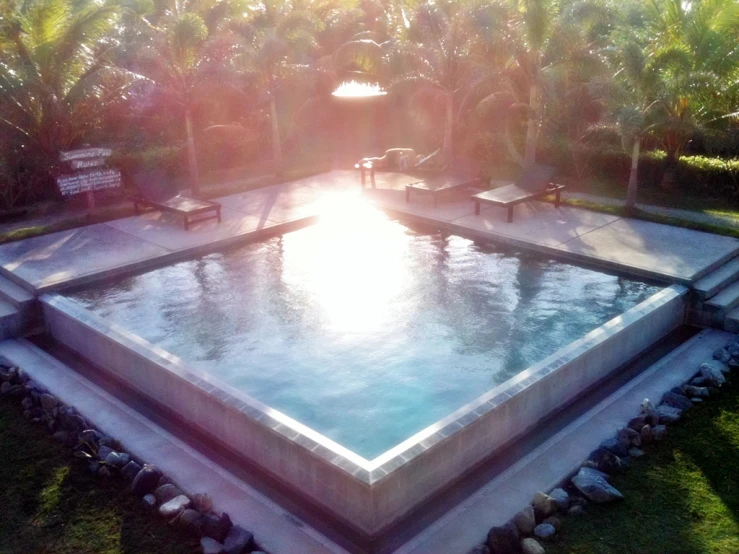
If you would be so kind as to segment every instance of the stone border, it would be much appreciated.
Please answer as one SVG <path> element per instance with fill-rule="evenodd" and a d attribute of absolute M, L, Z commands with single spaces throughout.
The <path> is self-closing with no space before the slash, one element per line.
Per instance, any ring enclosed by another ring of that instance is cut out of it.
<path fill-rule="evenodd" d="M 227 513 L 214 511 L 211 498 L 207 493 L 198 493 L 188 497 L 157 468 L 133 457 L 122 449 L 120 443 L 114 438 L 103 434 L 93 427 L 72 407 L 66 405 L 39 384 L 29 378 L 23 369 L 0 358 L 0 396 L 18 400 L 24 409 L 24 417 L 34 423 L 45 426 L 55 440 L 70 448 L 72 454 L 87 463 L 87 471 L 103 479 L 117 478 L 129 483 L 131 493 L 142 499 L 144 506 L 169 524 L 175 526 L 185 534 L 200 538 L 203 554 L 240 554 L 250 552 L 254 554 L 264 554 L 255 543 L 253 534 L 240 526 L 233 525 Z"/>
<path fill-rule="evenodd" d="M 540 492 L 535 495 L 531 504 L 525 507 L 504 525 L 491 527 L 486 542 L 472 549 L 468 554 L 510 554 L 522 552 L 526 554 L 545 554 L 545 548 L 540 544 L 554 538 L 562 523 L 561 516 L 578 516 L 584 514 L 588 503 L 607 503 L 624 499 L 623 494 L 610 484 L 610 474 L 624 472 L 628 467 L 630 458 L 645 456 L 642 446 L 663 440 L 669 425 L 677 423 L 681 418 L 684 411 L 708 399 L 711 393 L 726 383 L 726 375 L 739 367 L 739 340 L 733 339 L 713 353 L 713 358 L 701 364 L 698 371 L 682 385 L 665 392 L 660 403 L 656 408 L 648 398 L 643 400 L 639 414 L 618 430 L 615 437 L 606 440 L 593 451 L 574 476 L 548 494 Z"/>
<path fill-rule="evenodd" d="M 372 539 L 421 503 L 548 416 L 576 398 L 581 393 L 683 323 L 687 290 L 674 284 L 483 395 L 370 462 L 294 420 L 191 366 L 122 328 L 103 319 L 57 293 L 41 297 L 49 335 L 127 383 L 140 394 L 180 415 L 192 425 L 238 454 L 249 459 L 298 492 L 333 513 L 338 521 Z"/>

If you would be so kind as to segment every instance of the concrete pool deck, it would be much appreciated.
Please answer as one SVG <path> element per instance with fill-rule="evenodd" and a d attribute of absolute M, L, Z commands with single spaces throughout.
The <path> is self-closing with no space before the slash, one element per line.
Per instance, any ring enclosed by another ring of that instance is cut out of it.
<path fill-rule="evenodd" d="M 154 212 L 19 241 L 0 246 L 0 272 L 28 290 L 38 294 L 124 273 L 134 272 L 212 251 L 239 242 L 284 232 L 308 222 L 330 204 L 340 202 L 341 194 L 361 195 L 358 173 L 338 170 L 294 181 L 218 198 L 223 206 L 223 223 L 212 221 L 194 225 L 189 232 L 184 231 L 175 216 Z M 468 193 L 462 192 L 443 198 L 435 209 L 430 198 L 414 196 L 410 203 L 405 203 L 404 186 L 419 178 L 397 173 L 377 173 L 377 190 L 366 188 L 365 197 L 379 206 L 407 217 L 443 227 L 452 232 L 470 235 L 575 260 L 674 283 L 689 285 L 739 253 L 738 239 L 568 207 L 555 208 L 550 204 L 536 201 L 516 206 L 514 223 L 506 223 L 504 209 L 489 206 L 477 217 Z"/>

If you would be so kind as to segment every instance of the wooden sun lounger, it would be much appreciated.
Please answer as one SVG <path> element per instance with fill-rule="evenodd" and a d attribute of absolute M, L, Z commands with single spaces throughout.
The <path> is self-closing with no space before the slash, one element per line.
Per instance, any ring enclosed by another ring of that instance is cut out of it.
<path fill-rule="evenodd" d="M 481 203 L 504 207 L 508 208 L 507 219 L 508 224 L 513 221 L 513 208 L 517 204 L 555 194 L 555 208 L 560 206 L 561 193 L 565 186 L 553 183 L 551 180 L 555 172 L 555 168 L 550 166 L 532 165 L 525 169 L 515 184 L 505 186 L 474 195 L 470 198 L 475 201 L 475 215 L 479 215 Z"/>
<path fill-rule="evenodd" d="M 216 219 L 221 223 L 221 207 L 219 203 L 187 197 L 179 194 L 167 179 L 162 172 L 152 172 L 133 176 L 134 182 L 141 194 L 128 196 L 133 203 L 136 215 L 140 213 L 139 206 L 147 206 L 161 211 L 182 215 L 184 219 L 184 228 L 187 232 L 191 224 L 209 220 Z M 212 212 L 212 214 L 203 216 Z"/>
<path fill-rule="evenodd" d="M 483 183 L 483 180 L 479 177 L 472 177 L 468 175 L 450 174 L 442 174 L 430 177 L 422 181 L 416 183 L 412 183 L 405 186 L 406 196 L 406 202 L 410 202 L 410 197 L 411 191 L 424 194 L 431 194 L 433 198 L 434 207 L 438 207 L 438 197 L 442 194 L 456 189 L 469 187 Z"/>

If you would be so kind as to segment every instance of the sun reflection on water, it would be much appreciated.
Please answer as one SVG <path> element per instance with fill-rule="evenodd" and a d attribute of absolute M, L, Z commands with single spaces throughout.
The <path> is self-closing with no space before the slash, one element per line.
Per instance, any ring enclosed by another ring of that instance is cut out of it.
<path fill-rule="evenodd" d="M 284 244 L 284 280 L 301 287 L 322 310 L 327 327 L 337 333 L 366 333 L 390 324 L 393 317 L 390 307 L 394 298 L 401 293 L 411 277 L 407 263 L 408 241 L 399 240 L 406 231 L 401 225 L 387 225 L 387 216 L 355 195 L 346 194 L 333 196 L 323 204 L 319 223 L 307 232 L 292 234 Z"/>

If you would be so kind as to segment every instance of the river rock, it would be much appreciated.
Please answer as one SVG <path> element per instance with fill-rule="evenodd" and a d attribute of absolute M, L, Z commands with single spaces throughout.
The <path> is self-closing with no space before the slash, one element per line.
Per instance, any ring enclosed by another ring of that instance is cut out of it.
<path fill-rule="evenodd" d="M 649 399 L 645 398 L 642 402 L 641 407 L 642 413 L 646 415 L 646 423 L 653 426 L 659 424 L 659 416 L 654 406 Z"/>
<path fill-rule="evenodd" d="M 724 347 L 732 357 L 739 357 L 739 341 L 735 340 L 732 340 L 727 343 L 725 347 Z"/>
<path fill-rule="evenodd" d="M 628 423 L 627 427 L 638 432 L 641 432 L 641 430 L 647 423 L 647 414 L 641 414 L 631 419 Z"/>
<path fill-rule="evenodd" d="M 629 451 L 629 456 L 632 458 L 636 458 L 641 457 L 645 455 L 644 451 L 636 447 L 632 447 Z"/>
<path fill-rule="evenodd" d="M 558 532 L 561 527 L 562 522 L 561 521 L 558 517 L 554 516 L 551 516 L 542 521 L 542 524 L 548 524 L 552 526 L 553 526 Z"/>
<path fill-rule="evenodd" d="M 152 494 L 146 494 L 145 496 L 144 494 L 142 501 L 145 507 L 148 509 L 153 511 L 156 507 L 157 504 L 155 496 Z"/>
<path fill-rule="evenodd" d="M 87 427 L 85 420 L 79 415 L 74 413 L 64 412 L 60 412 L 59 417 L 62 427 L 67 430 L 75 434 L 79 433 Z"/>
<path fill-rule="evenodd" d="M 662 441 L 667 431 L 666 425 L 658 425 L 653 427 L 651 431 L 652 440 L 657 441 Z"/>
<path fill-rule="evenodd" d="M 68 444 L 70 441 L 70 436 L 68 432 L 63 430 L 59 430 L 59 431 L 54 432 L 52 436 L 54 440 L 62 444 Z"/>
<path fill-rule="evenodd" d="M 688 385 L 685 389 L 686 394 L 691 397 L 704 398 L 708 398 L 710 393 L 708 387 L 702 387 L 698 386 Z"/>
<path fill-rule="evenodd" d="M 545 550 L 535 539 L 531 538 L 524 538 L 521 543 L 521 550 L 523 554 L 546 554 Z"/>
<path fill-rule="evenodd" d="M 579 504 L 577 504 L 572 506 L 568 509 L 568 515 L 573 516 L 581 515 L 585 513 L 585 507 Z"/>
<path fill-rule="evenodd" d="M 603 503 L 623 499 L 623 495 L 609 483 L 607 474 L 591 468 L 582 467 L 572 480 L 573 485 L 587 498 L 592 501 L 599 503 Z"/>
<path fill-rule="evenodd" d="M 533 507 L 529 505 L 527 506 L 521 511 L 514 515 L 512 521 L 522 534 L 529 534 L 533 533 L 533 530 L 536 525 L 535 513 Z"/>
<path fill-rule="evenodd" d="M 700 368 L 701 375 L 707 379 L 708 383 L 712 386 L 719 387 L 723 385 L 726 381 L 723 368 L 728 370 L 728 366 L 717 361 L 712 361 L 701 364 Z"/>
<path fill-rule="evenodd" d="M 713 352 L 713 359 L 725 364 L 727 364 L 732 358 L 732 356 L 726 348 L 719 348 Z"/>
<path fill-rule="evenodd" d="M 184 495 L 180 495 L 162 504 L 159 508 L 159 515 L 168 520 L 172 520 L 181 514 L 186 509 L 190 507 L 191 503 L 190 499 Z"/>
<path fill-rule="evenodd" d="M 130 460 L 130 455 L 126 453 L 121 453 L 112 451 L 105 457 L 104 461 L 108 464 L 119 469 L 124 467 Z"/>
<path fill-rule="evenodd" d="M 475 547 L 466 554 L 491 554 L 491 552 L 488 546 L 484 544 L 482 544 Z"/>
<path fill-rule="evenodd" d="M 200 536 L 202 531 L 203 521 L 203 515 L 195 509 L 185 509 L 181 514 L 177 521 L 178 525 L 188 534 L 192 536 Z"/>
<path fill-rule="evenodd" d="M 93 429 L 85 429 L 78 434 L 78 440 L 81 442 L 86 442 L 92 444 L 98 441 L 102 436 L 97 430 Z"/>
<path fill-rule="evenodd" d="M 48 412 L 59 405 L 59 401 L 57 397 L 49 394 L 42 394 L 40 397 L 40 403 L 44 410 Z"/>
<path fill-rule="evenodd" d="M 685 410 L 691 408 L 693 404 L 687 397 L 681 394 L 677 394 L 673 392 L 668 392 L 663 396 L 662 400 L 663 404 L 682 410 Z M 658 412 L 659 414 L 659 407 Z"/>
<path fill-rule="evenodd" d="M 693 378 L 690 382 L 691 386 L 702 387 L 705 385 L 709 384 L 709 382 L 705 377 L 701 376 L 698 376 Z"/>
<path fill-rule="evenodd" d="M 537 492 L 533 498 L 532 503 L 537 520 L 540 520 L 550 516 L 557 512 L 558 508 L 557 501 L 550 496 L 541 492 Z"/>
<path fill-rule="evenodd" d="M 619 472 L 623 470 L 624 466 L 620 458 L 613 453 L 603 448 L 598 448 L 590 454 L 589 459 L 595 469 L 609 473 Z"/>
<path fill-rule="evenodd" d="M 214 539 L 219 542 L 223 542 L 225 539 L 232 526 L 232 523 L 227 513 L 224 512 L 220 514 L 216 513 L 205 514 L 203 522 L 203 534 Z"/>
<path fill-rule="evenodd" d="M 537 526 L 534 531 L 534 535 L 539 538 L 545 540 L 550 540 L 556 534 L 556 530 L 554 526 L 550 524 L 546 523 L 542 523 Z"/>
<path fill-rule="evenodd" d="M 241 554 L 247 549 L 253 547 L 253 534 L 238 525 L 234 525 L 229 532 L 224 542 L 224 552 L 227 554 Z"/>
<path fill-rule="evenodd" d="M 159 487 L 155 490 L 154 494 L 160 504 L 165 503 L 175 498 L 184 494 L 180 489 L 175 486 L 171 484 L 166 484 Z"/>
<path fill-rule="evenodd" d="M 614 437 L 607 439 L 600 444 L 600 448 L 603 448 L 607 450 L 620 457 L 626 456 L 628 452 L 628 446 L 623 445 L 617 438 Z"/>
<path fill-rule="evenodd" d="M 161 471 L 153 465 L 145 464 L 133 480 L 131 488 L 133 494 L 140 497 L 154 491 L 161 475 Z"/>
<path fill-rule="evenodd" d="M 565 511 L 569 507 L 570 501 L 569 495 L 564 489 L 560 488 L 556 488 L 549 493 L 550 497 L 554 498 L 557 504 L 560 511 Z"/>
<path fill-rule="evenodd" d="M 520 541 L 517 527 L 511 521 L 504 525 L 492 527 L 489 531 L 488 536 L 488 544 L 493 553 L 500 554 L 512 554 L 520 551 Z"/>
<path fill-rule="evenodd" d="M 628 448 L 630 446 L 641 446 L 641 437 L 640 432 L 634 430 L 628 427 L 622 428 L 617 432 L 617 439 Z"/>
<path fill-rule="evenodd" d="M 222 554 L 225 552 L 223 544 L 209 537 L 203 537 L 200 542 L 202 550 L 202 554 Z"/>
<path fill-rule="evenodd" d="M 675 423 L 680 420 L 682 414 L 682 410 L 665 404 L 663 404 L 658 407 L 658 411 L 660 420 L 663 424 L 671 424 Z"/>
<path fill-rule="evenodd" d="M 652 436 L 651 432 L 652 428 L 650 425 L 647 425 L 642 428 L 641 435 L 641 441 L 643 445 L 647 445 L 651 443 L 652 441 Z"/>
<path fill-rule="evenodd" d="M 192 496 L 193 507 L 199 512 L 203 514 L 207 513 L 212 510 L 213 506 L 211 497 L 206 493 L 198 493 Z"/>
<path fill-rule="evenodd" d="M 136 462 L 132 460 L 127 463 L 121 470 L 121 475 L 129 482 L 133 481 L 136 476 L 141 469 L 141 466 Z"/>

